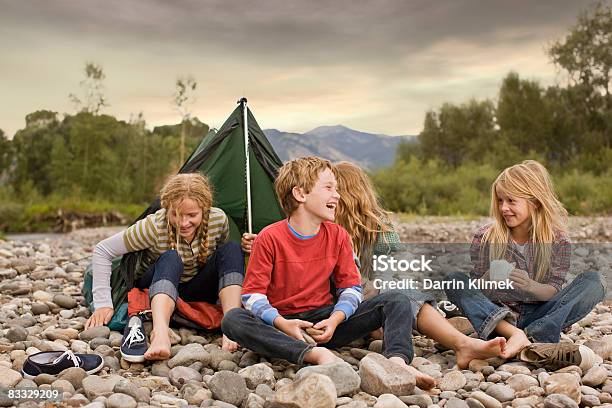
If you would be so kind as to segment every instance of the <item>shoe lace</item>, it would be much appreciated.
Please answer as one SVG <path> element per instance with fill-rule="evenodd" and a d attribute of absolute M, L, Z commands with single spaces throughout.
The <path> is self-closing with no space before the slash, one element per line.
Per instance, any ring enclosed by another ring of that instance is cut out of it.
<path fill-rule="evenodd" d="M 58 363 L 65 357 L 72 361 L 75 367 L 80 367 L 81 365 L 81 359 L 77 356 L 71 351 L 67 350 L 52 362 L 52 364 L 56 364 Z"/>
<path fill-rule="evenodd" d="M 577 365 L 579 362 L 577 358 L 578 353 L 568 347 L 560 343 L 556 343 L 552 349 L 549 354 L 549 358 L 550 362 L 557 366 L 564 366 Z"/>
<path fill-rule="evenodd" d="M 138 325 L 134 325 L 130 327 L 130 330 L 123 343 L 124 346 L 129 341 L 128 347 L 131 347 L 133 343 L 138 343 L 144 341 L 145 337 L 141 330 L 140 331 L 141 327 Z"/>

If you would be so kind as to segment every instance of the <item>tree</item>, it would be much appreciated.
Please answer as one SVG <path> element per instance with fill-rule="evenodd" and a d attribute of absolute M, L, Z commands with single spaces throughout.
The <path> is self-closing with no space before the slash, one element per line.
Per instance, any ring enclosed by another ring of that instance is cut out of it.
<path fill-rule="evenodd" d="M 610 71 L 612 67 L 612 8 L 601 3 L 597 3 L 596 5 L 580 14 L 578 18 L 578 22 L 564 39 L 556 42 L 549 48 L 548 53 L 553 62 L 568 72 L 573 83 L 586 85 L 596 91 L 604 93 L 608 110 L 612 107 L 610 93 Z"/>
<path fill-rule="evenodd" d="M 181 126 L 180 151 L 179 154 L 179 165 L 183 165 L 185 158 L 185 138 L 187 122 L 189 121 L 191 116 L 190 107 L 195 101 L 195 92 L 197 87 L 197 83 L 193 77 L 188 76 L 180 78 L 176 81 L 176 87 L 173 102 L 182 119 Z"/>
<path fill-rule="evenodd" d="M 463 162 L 468 160 L 481 161 L 483 153 L 489 150 L 496 137 L 495 126 L 495 110 L 491 101 L 472 101 L 458 106 L 446 102 L 438 112 L 431 111 L 426 114 L 423 131 L 419 134 L 419 141 L 421 145 L 421 151 L 424 159 L 438 158 L 453 167 L 457 167 Z"/>
<path fill-rule="evenodd" d="M 95 115 L 99 114 L 100 110 L 104 107 L 110 106 L 104 95 L 104 88 L 103 81 L 105 77 L 102 66 L 91 62 L 87 62 L 84 69 L 85 77 L 79 84 L 82 89 L 83 95 L 80 99 L 74 94 L 69 94 L 69 97 L 74 104 L 79 112 L 83 112 L 90 113 Z"/>
<path fill-rule="evenodd" d="M 6 137 L 4 132 L 0 128 L 0 176 L 2 176 L 3 172 L 7 170 L 11 164 L 12 156 L 12 145 L 10 140 Z"/>
<path fill-rule="evenodd" d="M 547 101 L 544 95 L 544 91 L 538 82 L 521 79 L 517 73 L 510 72 L 503 81 L 499 93 L 497 108 L 497 123 L 502 134 L 522 153 L 527 153 L 532 150 L 544 153 L 551 138 L 551 124 L 552 118 L 547 105 Z"/>
<path fill-rule="evenodd" d="M 52 188 L 51 177 L 49 173 L 49 163 L 48 156 L 52 149 L 54 139 L 58 137 L 60 124 L 57 117 L 57 112 L 42 110 L 26 115 L 26 127 L 17 131 L 12 141 L 14 152 L 15 168 L 12 172 L 11 177 L 16 191 L 20 192 L 29 180 L 31 188 L 45 195 L 51 192 Z"/>

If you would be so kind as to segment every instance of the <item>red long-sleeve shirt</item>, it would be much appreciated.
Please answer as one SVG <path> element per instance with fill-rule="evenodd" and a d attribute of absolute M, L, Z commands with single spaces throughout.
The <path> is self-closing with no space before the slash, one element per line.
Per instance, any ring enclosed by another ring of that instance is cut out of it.
<path fill-rule="evenodd" d="M 287 220 L 282 220 L 263 229 L 254 241 L 243 287 L 242 294 L 262 294 L 266 296 L 271 306 L 277 309 L 281 315 L 293 314 L 311 310 L 333 304 L 330 285 L 331 276 L 337 289 L 360 285 L 360 275 L 354 261 L 350 238 L 347 232 L 339 225 L 329 222 L 323 222 L 316 236 L 305 240 L 298 239 L 289 229 Z"/>

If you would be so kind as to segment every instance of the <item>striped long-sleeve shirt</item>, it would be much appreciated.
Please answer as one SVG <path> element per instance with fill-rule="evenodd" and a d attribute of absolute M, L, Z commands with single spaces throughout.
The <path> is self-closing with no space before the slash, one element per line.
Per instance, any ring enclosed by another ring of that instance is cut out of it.
<path fill-rule="evenodd" d="M 143 264 L 138 272 L 144 272 L 155 262 L 160 255 L 171 248 L 171 244 L 168 234 L 168 225 L 166 210 L 163 208 L 137 222 L 128 228 L 98 243 L 94 249 L 92 261 L 93 282 L 92 289 L 95 308 L 104 307 L 113 307 L 110 283 L 112 259 L 128 252 L 146 250 L 146 256 Z M 229 240 L 229 225 L 227 216 L 220 208 L 212 207 L 210 211 L 208 226 L 208 253 L 209 257 L 218 247 Z M 176 234 L 177 251 L 183 261 L 184 271 L 181 277 L 181 283 L 190 280 L 198 271 L 198 256 L 200 252 L 200 237 L 196 236 L 191 243 L 187 243 L 180 235 Z"/>

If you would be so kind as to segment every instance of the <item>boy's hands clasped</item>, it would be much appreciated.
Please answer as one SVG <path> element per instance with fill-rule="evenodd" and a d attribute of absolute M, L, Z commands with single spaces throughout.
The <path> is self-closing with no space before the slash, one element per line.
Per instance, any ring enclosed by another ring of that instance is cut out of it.
<path fill-rule="evenodd" d="M 334 312 L 330 317 L 317 323 L 312 327 L 315 329 L 321 329 L 325 331 L 319 335 L 312 335 L 313 340 L 315 340 L 318 344 L 322 344 L 326 343 L 330 341 L 337 327 L 344 319 L 344 313 L 340 312 Z"/>
<path fill-rule="evenodd" d="M 313 326 L 313 323 L 297 319 L 286 319 L 282 316 L 278 316 L 274 321 L 274 326 L 279 330 L 291 337 L 301 341 L 305 341 L 302 334 L 301 329 L 305 329 Z"/>
<path fill-rule="evenodd" d="M 344 313 L 340 312 L 335 312 L 330 317 L 315 324 L 303 320 L 295 319 L 286 319 L 281 316 L 277 317 L 274 321 L 274 326 L 279 330 L 291 337 L 304 342 L 305 340 L 302 334 L 302 329 L 306 329 L 311 328 L 324 331 L 320 334 L 312 334 L 312 339 L 318 344 L 324 344 L 330 341 L 337 327 L 344 319 Z"/>

